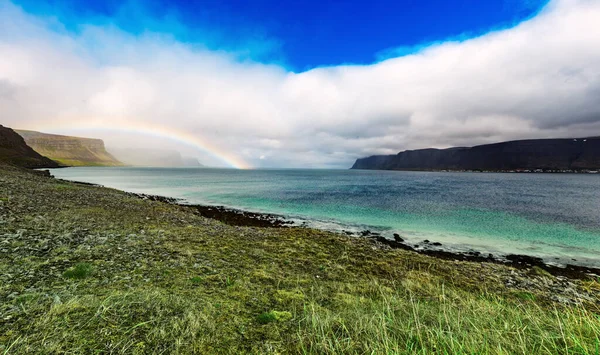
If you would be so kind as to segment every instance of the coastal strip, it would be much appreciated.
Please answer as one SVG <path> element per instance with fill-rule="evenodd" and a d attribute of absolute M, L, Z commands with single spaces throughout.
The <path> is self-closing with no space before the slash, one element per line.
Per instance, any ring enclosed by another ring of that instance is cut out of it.
<path fill-rule="evenodd" d="M 592 278 L 583 279 L 555 276 L 537 266 L 518 268 L 498 263 L 448 260 L 390 246 L 371 235 L 355 237 L 294 225 L 261 227 L 240 226 L 246 218 L 232 222 L 233 216 L 246 215 L 245 211 L 228 212 L 228 224 L 200 214 L 207 213 L 222 217 L 222 209 L 204 208 L 204 212 L 171 199 L 130 194 L 115 189 L 63 181 L 22 169 L 0 165 L 0 353 L 72 353 L 151 352 L 157 350 L 164 353 L 416 353 L 536 353 L 542 346 L 550 353 L 593 353 L 600 342 L 600 281 Z"/>
<path fill-rule="evenodd" d="M 560 276 L 575 279 L 594 279 L 600 277 L 600 268 L 570 264 L 559 266 L 546 263 L 543 258 L 520 254 L 492 255 L 471 250 L 463 252 L 445 250 L 440 242 L 426 240 L 420 245 L 412 245 L 407 242 L 397 233 L 392 234 L 393 238 L 385 237 L 379 233 L 366 230 L 359 232 L 351 232 L 343 230 L 336 233 L 357 238 L 366 238 L 380 245 L 394 249 L 399 249 L 450 261 L 464 261 L 478 263 L 490 263 L 506 265 L 519 269 L 532 269 L 541 270 L 555 276 Z M 239 226 L 269 228 L 308 228 L 303 225 L 296 224 L 292 221 L 287 220 L 285 216 L 266 213 L 253 212 L 222 206 L 187 204 L 183 200 L 164 196 L 135 193 L 127 193 L 145 200 L 158 201 L 169 204 L 175 204 L 185 208 L 190 208 L 192 212 L 204 217 L 214 219 L 232 226 Z"/>

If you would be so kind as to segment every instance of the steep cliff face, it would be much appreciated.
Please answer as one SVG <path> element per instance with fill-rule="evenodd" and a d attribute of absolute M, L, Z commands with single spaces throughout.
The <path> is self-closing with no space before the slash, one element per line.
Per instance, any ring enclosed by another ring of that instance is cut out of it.
<path fill-rule="evenodd" d="M 411 150 L 402 152 L 396 155 L 382 156 L 373 156 L 357 160 L 352 168 L 357 169 L 400 170 L 486 170 L 497 171 L 525 169 L 563 170 L 600 169 L 600 137 L 573 139 L 547 139 L 514 141 L 471 147 L 460 148 Z"/>
<path fill-rule="evenodd" d="M 0 161 L 14 165 L 27 168 L 54 168 L 59 167 L 58 163 L 39 154 L 35 150 L 28 146 L 23 138 L 11 129 L 0 125 Z"/>
<path fill-rule="evenodd" d="M 119 166 L 123 164 L 106 151 L 103 140 L 49 134 L 32 131 L 20 130 L 15 131 L 24 138 L 26 143 L 39 153 L 67 166 Z"/>

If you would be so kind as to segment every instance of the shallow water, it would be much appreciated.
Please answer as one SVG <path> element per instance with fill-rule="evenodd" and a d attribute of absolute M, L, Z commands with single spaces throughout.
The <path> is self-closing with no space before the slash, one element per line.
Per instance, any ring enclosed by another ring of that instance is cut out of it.
<path fill-rule="evenodd" d="M 334 230 L 342 229 L 356 231 L 367 229 L 390 236 L 395 232 L 399 233 L 410 243 L 418 243 L 425 239 L 441 242 L 447 250 L 474 250 L 498 254 L 516 253 L 540 256 L 549 262 L 581 264 L 600 267 L 600 176 L 581 174 L 510 174 L 410 172 L 339 170 L 250 170 L 174 168 L 68 168 L 52 170 L 53 175 L 60 178 L 95 183 L 128 191 L 182 198 L 190 203 L 222 205 L 254 211 L 280 214 L 315 227 Z"/>

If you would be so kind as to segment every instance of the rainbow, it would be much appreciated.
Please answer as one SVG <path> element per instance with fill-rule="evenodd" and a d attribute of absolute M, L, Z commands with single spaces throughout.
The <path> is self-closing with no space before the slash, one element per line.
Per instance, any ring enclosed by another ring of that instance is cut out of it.
<path fill-rule="evenodd" d="M 28 125 L 34 129 L 40 131 L 101 130 L 108 130 L 127 133 L 141 134 L 155 137 L 164 138 L 186 145 L 198 150 L 205 152 L 230 167 L 237 169 L 251 169 L 252 166 L 239 157 L 216 146 L 198 137 L 183 131 L 155 124 L 143 122 L 121 122 L 117 125 L 113 125 L 100 122 L 74 122 L 70 119 L 68 123 L 58 123 L 55 121 L 51 126 L 46 122 L 37 122 L 40 124 L 34 124 Z"/>

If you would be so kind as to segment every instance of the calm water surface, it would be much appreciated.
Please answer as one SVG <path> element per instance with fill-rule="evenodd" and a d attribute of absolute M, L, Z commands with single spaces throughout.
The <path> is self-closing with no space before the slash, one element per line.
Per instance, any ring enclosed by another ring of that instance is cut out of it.
<path fill-rule="evenodd" d="M 315 227 L 333 230 L 365 230 L 378 231 L 387 237 L 398 231 L 409 243 L 418 243 L 426 239 L 443 243 L 444 248 L 454 250 L 473 250 L 496 253 L 519 253 L 544 257 L 549 262 L 568 262 L 600 267 L 600 175 L 552 174 L 509 174 L 453 173 L 335 170 L 250 170 L 173 168 L 69 168 L 53 170 L 53 174 L 59 178 L 95 183 L 128 191 L 182 198 L 190 203 L 222 205 L 254 211 L 280 214 Z"/>

